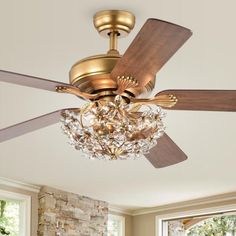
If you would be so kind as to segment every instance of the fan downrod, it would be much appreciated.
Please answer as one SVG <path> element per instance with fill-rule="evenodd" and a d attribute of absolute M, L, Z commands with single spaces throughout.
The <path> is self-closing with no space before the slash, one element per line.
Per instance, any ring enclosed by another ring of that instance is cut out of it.
<path fill-rule="evenodd" d="M 108 53 L 118 53 L 117 48 L 118 42 L 118 38 L 128 36 L 128 35 L 134 27 L 135 23 L 135 16 L 130 12 L 122 10 L 104 10 L 96 13 L 93 18 L 93 22 L 95 27 L 101 36 L 109 38 L 110 43 L 109 45 L 109 49 Z"/>

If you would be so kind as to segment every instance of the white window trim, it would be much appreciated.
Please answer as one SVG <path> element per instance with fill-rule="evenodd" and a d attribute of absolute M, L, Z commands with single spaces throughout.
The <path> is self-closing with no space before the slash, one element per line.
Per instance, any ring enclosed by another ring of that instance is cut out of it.
<path fill-rule="evenodd" d="M 7 186 L 21 189 L 26 190 L 32 192 L 39 193 L 40 189 L 40 186 L 30 184 L 21 182 L 19 181 L 8 179 L 9 178 L 0 177 L 0 184 L 6 185 Z"/>
<path fill-rule="evenodd" d="M 22 205 L 21 203 L 20 207 L 21 216 L 20 221 L 20 225 L 23 226 L 22 229 L 21 233 L 20 231 L 20 236 L 31 236 L 31 196 L 26 195 L 13 192 L 11 192 L 3 190 L 0 189 L 0 198 L 4 200 L 18 200 L 22 201 Z"/>
<path fill-rule="evenodd" d="M 234 211 L 236 211 L 236 204 L 231 204 L 233 205 L 227 205 L 212 207 L 199 209 L 197 210 L 190 210 L 177 212 L 166 214 L 156 216 L 156 236 L 166 236 L 167 229 L 165 223 L 163 226 L 163 221 L 168 220 L 179 218 L 190 217 L 202 215 L 206 215 L 210 214 Z"/>
<path fill-rule="evenodd" d="M 125 236 L 125 217 L 123 216 L 111 214 L 109 214 L 108 217 L 108 219 L 117 220 L 119 220 L 121 223 L 121 229 L 120 230 L 122 234 L 121 236 Z"/>

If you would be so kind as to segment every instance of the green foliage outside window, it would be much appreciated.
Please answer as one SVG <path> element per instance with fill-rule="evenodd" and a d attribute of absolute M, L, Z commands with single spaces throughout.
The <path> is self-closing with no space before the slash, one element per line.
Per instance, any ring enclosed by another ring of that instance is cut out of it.
<path fill-rule="evenodd" d="M 236 236 L 236 215 L 231 215 L 233 216 L 228 216 L 216 217 L 208 219 L 198 224 L 192 228 L 191 228 L 187 234 L 187 236 L 232 236 Z"/>
<path fill-rule="evenodd" d="M 16 201 L 10 201 L 0 200 L 0 235 L 19 236 L 19 217 L 20 203 Z"/>

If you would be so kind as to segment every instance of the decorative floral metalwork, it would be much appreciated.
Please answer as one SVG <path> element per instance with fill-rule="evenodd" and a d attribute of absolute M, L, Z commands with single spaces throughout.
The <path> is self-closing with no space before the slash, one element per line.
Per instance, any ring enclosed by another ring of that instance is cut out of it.
<path fill-rule="evenodd" d="M 81 150 L 91 158 L 103 159 L 108 160 L 134 158 L 140 157 L 143 154 L 148 153 L 151 148 L 156 145 L 157 139 L 161 137 L 164 132 L 164 125 L 162 120 L 165 114 L 158 106 L 143 105 L 138 107 L 131 104 L 127 104 L 121 96 L 117 95 L 114 100 L 101 100 L 89 103 L 82 109 L 78 111 L 72 110 L 68 110 L 63 114 L 62 123 L 62 128 L 64 132 L 69 138 L 71 143 L 76 149 Z"/>

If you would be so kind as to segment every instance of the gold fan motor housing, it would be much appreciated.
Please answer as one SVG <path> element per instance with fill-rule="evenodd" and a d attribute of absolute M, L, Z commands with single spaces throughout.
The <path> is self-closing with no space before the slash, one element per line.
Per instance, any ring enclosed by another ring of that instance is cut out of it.
<path fill-rule="evenodd" d="M 122 57 L 116 49 L 116 43 L 110 43 L 110 49 L 107 54 L 96 55 L 83 59 L 79 61 L 73 65 L 70 71 L 70 83 L 75 86 L 79 88 L 82 92 L 91 93 L 102 93 L 105 95 L 112 95 L 117 88 L 117 84 L 115 80 L 111 79 L 110 75 L 118 60 Z M 100 34 L 106 37 L 110 37 L 110 34 L 115 32 L 118 37 L 127 36 L 133 28 L 135 23 L 135 18 L 133 14 L 127 11 L 113 10 L 107 10 L 105 11 L 100 11 L 94 15 L 94 25 Z M 150 92 L 154 88 L 155 82 L 155 78 L 144 87 L 141 88 L 139 87 L 126 90 L 136 97 L 142 93 Z"/>
<path fill-rule="evenodd" d="M 70 83 L 77 87 L 79 87 L 81 91 L 88 93 L 93 93 L 96 91 L 108 89 L 116 89 L 116 82 L 110 78 L 110 74 L 117 62 L 120 58 L 120 55 L 116 54 L 102 54 L 100 55 L 92 56 L 79 61 L 73 65 L 70 71 Z"/>

